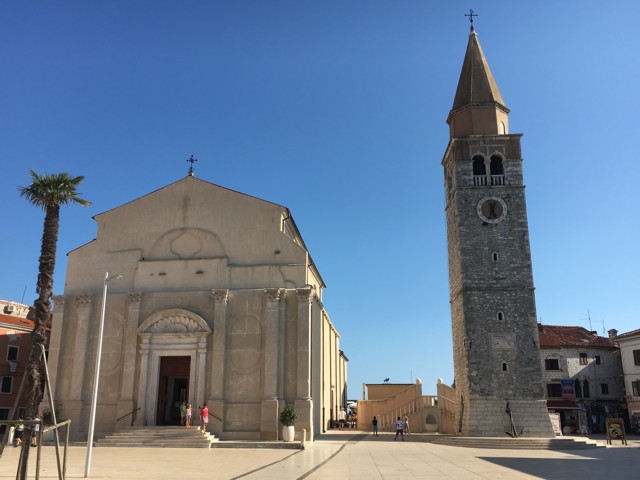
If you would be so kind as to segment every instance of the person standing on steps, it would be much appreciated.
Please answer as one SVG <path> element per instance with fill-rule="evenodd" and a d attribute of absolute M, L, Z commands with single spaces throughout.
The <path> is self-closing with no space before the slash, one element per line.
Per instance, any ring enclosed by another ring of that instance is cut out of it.
<path fill-rule="evenodd" d="M 206 403 L 205 403 L 201 409 L 201 413 L 202 431 L 204 433 L 206 433 L 208 424 L 208 416 L 209 418 L 208 407 Z"/>
<path fill-rule="evenodd" d="M 181 425 L 185 425 L 186 419 L 186 411 L 187 409 L 186 402 L 182 401 L 180 405 L 180 411 Z"/>
<path fill-rule="evenodd" d="M 190 428 L 191 424 L 192 414 L 192 408 L 191 404 L 187 404 L 186 409 L 186 419 L 185 423 L 187 428 Z"/>
<path fill-rule="evenodd" d="M 375 436 L 379 436 L 378 433 L 378 421 L 376 417 L 377 416 L 374 416 L 372 422 L 373 435 Z"/>
<path fill-rule="evenodd" d="M 402 419 L 398 415 L 396 422 L 396 434 L 393 440 L 397 440 L 399 434 L 401 436 L 402 440 L 403 441 L 404 441 L 404 437 L 403 432 L 404 423 Z"/>

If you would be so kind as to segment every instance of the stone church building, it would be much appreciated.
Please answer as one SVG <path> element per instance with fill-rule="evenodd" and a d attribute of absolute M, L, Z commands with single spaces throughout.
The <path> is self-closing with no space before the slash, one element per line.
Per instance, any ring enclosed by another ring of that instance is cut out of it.
<path fill-rule="evenodd" d="M 287 208 L 195 178 L 191 175 L 121 206 L 95 216 L 98 228 L 97 238 L 69 253 L 64 296 L 56 296 L 49 356 L 54 395 L 60 418 L 71 418 L 72 439 L 83 440 L 87 438 L 104 285 L 108 284 L 95 433 L 99 437 L 130 426 L 179 425 L 179 407 L 181 400 L 193 404 L 195 420 L 199 415 L 198 407 L 207 402 L 210 413 L 210 430 L 222 439 L 273 440 L 281 437 L 278 414 L 287 404 L 297 408 L 296 437 L 305 429 L 308 441 L 327 429 L 346 399 L 346 359 L 339 347 L 340 336 L 321 303 L 324 283 Z"/>

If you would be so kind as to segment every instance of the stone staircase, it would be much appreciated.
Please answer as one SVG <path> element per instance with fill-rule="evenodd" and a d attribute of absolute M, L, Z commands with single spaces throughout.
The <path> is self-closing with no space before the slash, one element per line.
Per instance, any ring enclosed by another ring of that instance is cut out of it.
<path fill-rule="evenodd" d="M 483 437 L 464 437 L 449 435 L 425 435 L 421 437 L 424 441 L 440 445 L 473 448 L 496 449 L 517 449 L 540 450 L 568 450 L 602 448 L 607 448 L 603 445 L 599 444 L 594 440 L 579 438 L 533 438 L 523 437 L 519 438 Z"/>
<path fill-rule="evenodd" d="M 159 426 L 155 427 L 135 427 L 123 430 L 107 436 L 96 441 L 96 447 L 139 447 L 162 448 L 210 448 L 212 443 L 217 442 L 219 439 L 212 434 L 204 434 L 196 427 L 188 428 L 181 426 Z"/>

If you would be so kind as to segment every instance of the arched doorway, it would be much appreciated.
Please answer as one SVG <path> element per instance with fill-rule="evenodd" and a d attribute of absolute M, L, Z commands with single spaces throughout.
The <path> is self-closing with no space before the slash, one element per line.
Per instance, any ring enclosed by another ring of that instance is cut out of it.
<path fill-rule="evenodd" d="M 192 312 L 182 309 L 171 309 L 158 312 L 149 317 L 138 329 L 141 353 L 139 371 L 138 405 L 142 408 L 135 424 L 144 425 L 163 425 L 179 423 L 179 405 L 183 399 L 196 406 L 205 402 L 205 385 L 207 358 L 207 338 L 212 331 L 204 319 Z"/>

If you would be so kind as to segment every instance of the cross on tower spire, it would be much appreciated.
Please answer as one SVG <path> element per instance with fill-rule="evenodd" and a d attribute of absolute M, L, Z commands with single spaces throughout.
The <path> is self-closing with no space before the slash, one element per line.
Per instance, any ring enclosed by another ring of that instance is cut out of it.
<path fill-rule="evenodd" d="M 473 13 L 475 12 L 471 9 L 469 14 L 465 14 L 464 16 L 468 16 L 471 24 L 471 26 L 470 28 L 472 32 L 474 31 L 473 20 L 474 15 L 476 18 L 478 15 Z"/>
<path fill-rule="evenodd" d="M 188 171 L 188 176 L 194 176 L 194 171 L 193 164 L 198 161 L 198 160 L 191 155 L 189 159 L 185 160 L 191 164 Z"/>

